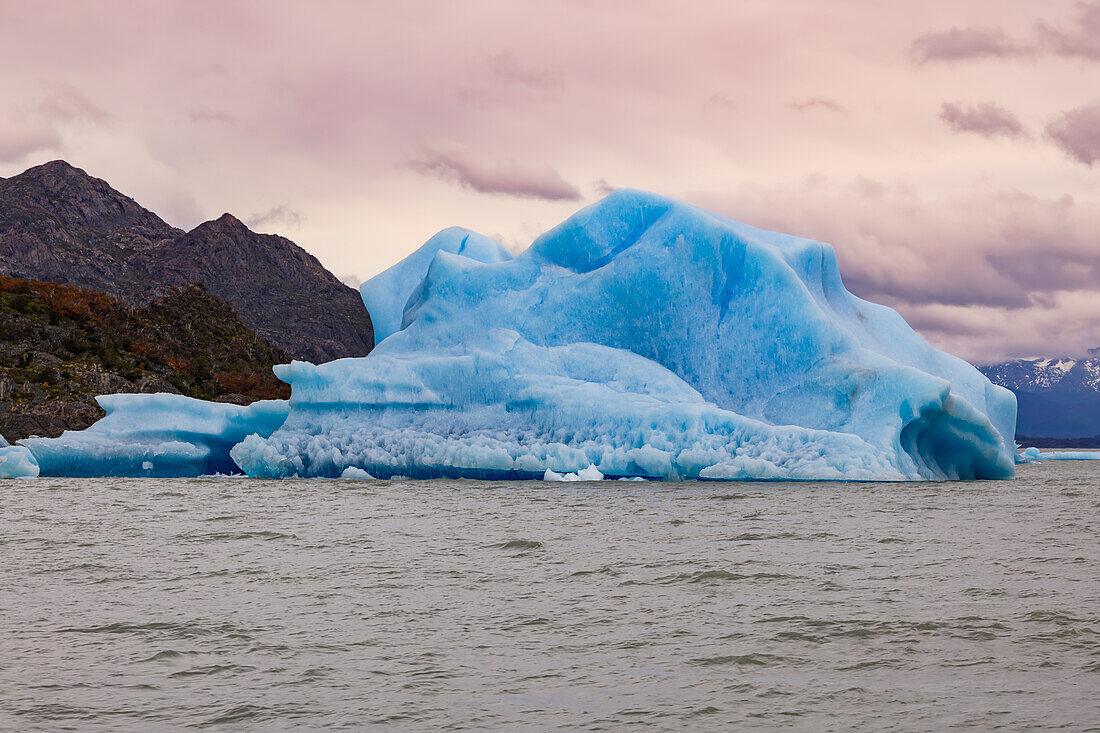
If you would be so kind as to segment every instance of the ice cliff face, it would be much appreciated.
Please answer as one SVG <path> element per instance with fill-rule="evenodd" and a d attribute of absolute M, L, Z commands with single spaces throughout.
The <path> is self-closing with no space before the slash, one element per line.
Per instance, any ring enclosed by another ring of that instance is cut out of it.
<path fill-rule="evenodd" d="M 380 343 L 368 357 L 314 365 L 298 362 L 275 369 L 292 387 L 289 417 L 270 437 L 250 436 L 232 450 L 232 458 L 251 476 L 338 476 L 350 465 L 382 477 L 391 475 L 520 478 L 583 470 L 592 465 L 608 477 L 898 480 L 1012 477 L 1016 399 L 969 365 L 930 346 L 893 310 L 860 300 L 844 290 L 832 248 L 818 242 L 758 230 L 655 195 L 622 190 L 573 216 L 511 261 L 492 241 L 463 230 L 446 230 L 405 261 L 362 287 Z"/>

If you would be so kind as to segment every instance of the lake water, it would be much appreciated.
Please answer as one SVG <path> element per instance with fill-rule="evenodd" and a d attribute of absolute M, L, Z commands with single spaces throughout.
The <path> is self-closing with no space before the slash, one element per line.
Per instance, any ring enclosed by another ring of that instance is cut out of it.
<path fill-rule="evenodd" d="M 829 731 L 876 730 L 1100 730 L 1100 461 L 1022 466 L 1017 481 L 937 484 L 546 483 L 265 481 L 239 479 L 6 481 L 0 487 L 0 728 L 8 730 L 150 731 L 195 727 L 230 730 L 359 729 L 733 729 Z"/>

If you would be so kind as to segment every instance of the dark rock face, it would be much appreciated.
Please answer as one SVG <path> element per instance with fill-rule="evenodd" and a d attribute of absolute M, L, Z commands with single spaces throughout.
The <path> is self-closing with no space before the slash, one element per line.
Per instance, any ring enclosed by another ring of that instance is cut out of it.
<path fill-rule="evenodd" d="M 254 233 L 232 215 L 226 213 L 219 219 L 202 224 L 191 231 L 161 244 L 156 250 L 152 268 L 161 284 L 157 289 L 203 281 L 209 291 L 232 305 L 244 323 L 260 337 L 278 346 L 293 356 L 318 363 L 342 357 L 366 355 L 373 347 L 373 333 L 368 314 L 358 293 L 342 283 L 322 266 L 318 260 L 289 240 L 279 236 Z"/>
<path fill-rule="evenodd" d="M 208 291 L 229 303 L 250 329 L 294 358 L 318 362 L 349 356 L 363 356 L 373 348 L 373 330 L 359 294 L 339 281 L 314 258 L 291 241 L 278 236 L 257 234 L 228 214 L 184 234 L 104 182 L 62 161 L 53 161 L 0 182 L 0 273 L 22 278 L 63 283 L 102 291 L 135 305 L 142 305 L 178 286 L 202 282 Z"/>
<path fill-rule="evenodd" d="M 62 161 L 55 161 L 31 169 L 17 176 L 0 181 L 0 274 L 92 288 L 129 300 L 144 278 L 138 275 L 157 243 L 183 234 L 105 183 Z"/>

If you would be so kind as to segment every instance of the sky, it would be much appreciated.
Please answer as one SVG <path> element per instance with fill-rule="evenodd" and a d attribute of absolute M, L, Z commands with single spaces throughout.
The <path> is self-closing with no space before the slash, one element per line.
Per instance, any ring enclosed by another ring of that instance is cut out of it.
<path fill-rule="evenodd" d="M 259 231 L 289 236 L 347 282 L 363 280 L 392 265 L 445 226 L 462 225 L 495 237 L 512 251 L 617 187 L 641 188 L 680 199 L 744 222 L 828 242 L 836 248 L 846 285 L 862 297 L 894 307 L 932 343 L 979 364 L 1032 355 L 1076 356 L 1100 344 L 1100 0 L 927 0 L 918 4 L 872 0 L 549 0 L 256 1 L 68 2 L 0 0 L 0 177 L 60 157 L 106 181 L 184 230 L 229 211 Z"/>

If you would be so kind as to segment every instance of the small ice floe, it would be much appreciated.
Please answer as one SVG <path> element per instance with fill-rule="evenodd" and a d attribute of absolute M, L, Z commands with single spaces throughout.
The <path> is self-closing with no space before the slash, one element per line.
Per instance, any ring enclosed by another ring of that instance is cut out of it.
<path fill-rule="evenodd" d="M 561 474 L 547 468 L 543 477 L 544 481 L 568 482 L 577 481 L 600 481 L 604 479 L 604 475 L 598 470 L 594 464 L 590 464 L 587 468 L 581 470 L 575 473 L 569 473 Z"/>
<path fill-rule="evenodd" d="M 360 468 L 353 466 L 348 466 L 341 473 L 340 478 L 346 480 L 372 480 L 375 478 L 366 471 Z"/>

